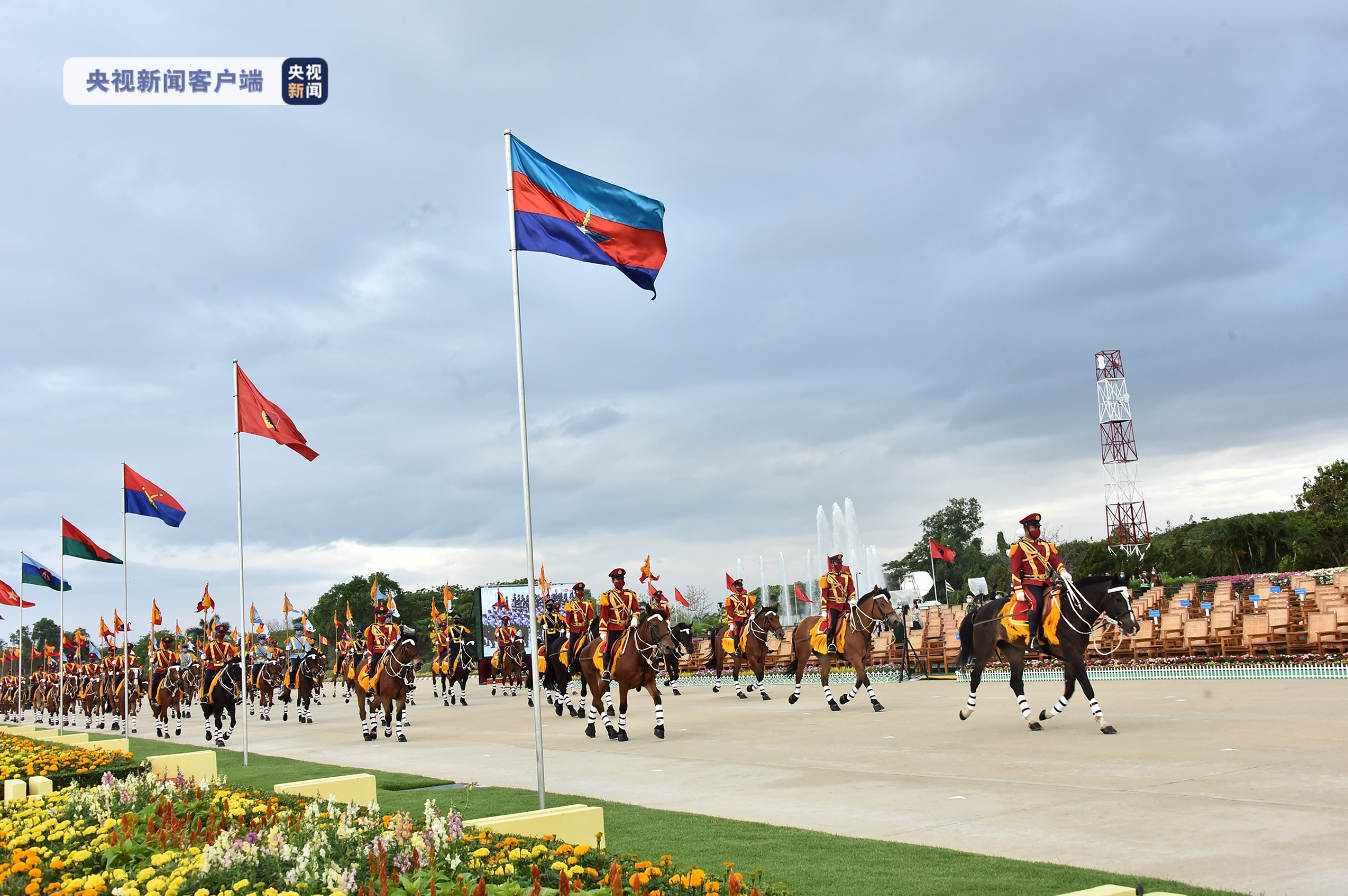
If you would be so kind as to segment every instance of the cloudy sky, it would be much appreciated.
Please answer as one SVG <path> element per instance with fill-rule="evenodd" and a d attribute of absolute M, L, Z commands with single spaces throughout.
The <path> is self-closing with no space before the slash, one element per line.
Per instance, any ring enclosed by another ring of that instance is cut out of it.
<path fill-rule="evenodd" d="M 0 9 L 0 82 L 5 108 L 0 227 L 0 426 L 0 578 L 15 582 L 20 549 L 55 564 L 61 514 L 120 555 L 120 465 L 124 461 L 175 495 L 189 511 L 181 530 L 133 516 L 128 527 L 133 615 L 154 596 L 170 615 L 189 615 L 205 581 L 227 606 L 237 599 L 231 358 L 296 421 L 320 456 L 313 464 L 263 439 L 243 437 L 243 494 L 249 594 L 265 611 L 288 593 L 305 606 L 333 582 L 379 567 L 410 587 L 522 576 L 522 511 L 502 131 L 506 126 L 546 157 L 664 201 L 669 252 L 654 303 L 614 270 L 531 253 L 521 259 L 537 546 L 552 579 L 595 581 L 650 554 L 668 582 L 718 585 L 722 571 L 785 551 L 792 577 L 802 577 L 817 505 L 854 499 L 865 539 L 890 560 L 918 537 L 920 519 L 958 495 L 982 500 L 990 539 L 1036 509 L 1067 538 L 1104 534 L 1093 352 L 1123 350 L 1152 523 L 1287 506 L 1303 475 L 1347 453 L 1342 351 L 1348 278 L 1348 14 L 1340 3 L 926 4 L 400 4 L 8 4 Z M 322 107 L 92 108 L 63 102 L 60 70 L 69 56 L 324 56 L 332 67 L 331 99 Z M 121 596 L 117 569 L 72 561 L 68 619 L 87 625 Z"/>

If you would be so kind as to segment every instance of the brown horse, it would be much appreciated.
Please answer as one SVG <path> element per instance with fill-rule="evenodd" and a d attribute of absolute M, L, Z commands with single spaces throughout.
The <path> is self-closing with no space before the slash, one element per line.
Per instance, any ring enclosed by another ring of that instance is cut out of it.
<path fill-rule="evenodd" d="M 740 699 L 748 699 L 739 683 L 739 674 L 742 667 L 747 667 L 754 675 L 763 700 L 771 699 L 763 686 L 766 659 L 770 651 L 767 644 L 770 635 L 782 640 L 786 636 L 780 622 L 776 606 L 763 606 L 757 608 L 753 616 L 745 622 L 747 633 L 744 656 L 734 653 L 728 656 L 724 651 L 722 639 L 729 629 L 728 625 L 716 629 L 711 638 L 712 654 L 708 661 L 708 668 L 715 671 L 716 681 L 712 688 L 712 693 L 719 693 L 721 674 L 726 665 L 730 666 L 736 694 Z M 750 683 L 749 692 L 756 686 Z"/>
<path fill-rule="evenodd" d="M 172 719 L 170 712 L 177 713 L 183 692 L 183 677 L 181 667 L 174 663 L 154 683 L 150 697 L 150 706 L 155 719 L 156 737 L 165 738 L 170 737 L 169 729 L 172 720 L 177 723 L 173 735 L 181 735 L 181 718 Z"/>
<path fill-rule="evenodd" d="M 579 665 L 591 695 L 591 704 L 588 709 L 586 735 L 592 738 L 596 735 L 595 721 L 601 714 L 610 739 L 625 741 L 629 739 L 625 729 L 629 691 L 644 689 L 651 695 L 655 705 L 656 726 L 653 733 L 662 740 L 665 735 L 664 716 L 661 696 L 657 686 L 658 674 L 664 667 L 664 657 L 677 655 L 678 645 L 670 633 L 668 623 L 661 614 L 650 615 L 643 609 L 636 625 L 629 632 L 626 645 L 620 654 L 615 646 L 611 679 L 619 685 L 618 730 L 614 730 L 604 709 L 612 703 L 609 685 L 601 684 L 599 672 L 595 664 L 596 653 L 602 646 L 601 639 L 594 639 L 581 648 Z"/>
<path fill-rule="evenodd" d="M 510 691 L 510 696 L 515 696 L 517 687 L 529 687 L 531 680 L 527 675 L 529 660 L 522 640 L 516 639 L 509 643 L 501 645 L 499 651 L 499 666 L 493 679 L 491 694 L 495 696 L 498 682 L 504 695 L 507 686 Z M 532 695 L 530 691 L 530 705 L 532 705 Z"/>
<path fill-rule="evenodd" d="M 415 675 L 421 664 L 421 659 L 414 635 L 403 634 L 395 644 L 385 651 L 385 658 L 376 668 L 377 678 L 371 691 L 367 692 L 359 683 L 358 674 L 364 663 L 353 663 L 347 679 L 356 695 L 364 739 L 368 741 L 377 741 L 381 719 L 386 737 L 393 737 L 395 723 L 398 742 L 408 742 L 403 730 L 406 703 L 411 690 L 415 685 Z M 367 719 L 367 697 L 371 715 Z"/>
<path fill-rule="evenodd" d="M 1062 660 L 1065 683 L 1064 693 L 1049 711 L 1042 711 L 1036 721 L 1024 694 L 1023 671 L 1028 637 L 1019 635 L 1009 640 L 998 616 L 1009 599 L 1004 598 L 992 601 L 965 617 L 961 626 L 959 668 L 973 661 L 967 705 L 959 713 L 960 720 L 967 720 L 973 714 L 984 665 L 999 649 L 1010 665 L 1010 687 L 1016 695 L 1021 712 L 1032 732 L 1042 730 L 1041 723 L 1064 711 L 1079 682 L 1103 734 L 1115 734 L 1117 730 L 1106 722 L 1087 675 L 1085 657 L 1093 627 L 1104 617 L 1120 627 L 1125 635 L 1131 636 L 1140 630 L 1131 606 L 1127 578 L 1110 575 L 1083 577 L 1079 588 L 1067 582 L 1060 593 L 1066 600 L 1060 604 L 1060 616 L 1056 631 L 1057 644 L 1050 643 L 1046 637 L 1041 643 L 1041 651 Z"/>
<path fill-rule="evenodd" d="M 826 701 L 832 711 L 837 711 L 857 695 L 863 685 L 866 689 L 874 711 L 881 712 L 884 708 L 876 696 L 866 670 L 870 658 L 872 639 L 883 626 L 901 627 L 902 621 L 890 602 L 888 589 L 877 586 L 852 605 L 847 615 L 848 629 L 846 637 L 840 647 L 840 656 L 835 658 L 813 651 L 811 647 L 811 634 L 821 616 L 808 617 L 796 625 L 793 636 L 793 646 L 796 669 L 796 687 L 788 702 L 794 705 L 800 697 L 802 680 L 809 662 L 814 655 L 820 657 L 820 675 Z M 830 666 L 837 660 L 845 660 L 856 672 L 856 681 L 851 690 L 837 702 L 833 699 L 829 683 Z"/>

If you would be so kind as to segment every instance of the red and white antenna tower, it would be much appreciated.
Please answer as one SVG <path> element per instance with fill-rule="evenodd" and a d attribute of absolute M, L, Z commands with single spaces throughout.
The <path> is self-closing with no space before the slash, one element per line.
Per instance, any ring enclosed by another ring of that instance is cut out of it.
<path fill-rule="evenodd" d="M 1102 460 L 1107 474 L 1106 507 L 1107 545 L 1120 548 L 1136 557 L 1141 555 L 1149 544 L 1150 538 L 1145 505 L 1137 479 L 1137 450 L 1134 434 L 1129 395 L 1121 362 L 1121 351 L 1107 350 L 1095 353 Z"/>

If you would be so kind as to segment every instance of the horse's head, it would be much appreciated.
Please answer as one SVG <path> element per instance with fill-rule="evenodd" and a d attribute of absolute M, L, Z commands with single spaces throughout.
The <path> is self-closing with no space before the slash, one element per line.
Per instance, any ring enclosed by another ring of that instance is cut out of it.
<path fill-rule="evenodd" d="M 393 652 L 400 662 L 416 666 L 421 664 L 421 657 L 415 636 L 411 634 L 404 634 L 399 640 Z"/>
<path fill-rule="evenodd" d="M 1131 602 L 1131 594 L 1128 584 L 1128 577 L 1108 576 L 1109 583 L 1104 604 L 1104 611 L 1114 622 L 1118 624 L 1126 636 L 1133 636 L 1141 629 L 1135 615 Z"/>
<path fill-rule="evenodd" d="M 683 622 L 672 626 L 670 630 L 672 636 L 679 645 L 681 654 L 685 652 L 691 654 L 694 649 L 692 630 L 690 623 Z"/>
<path fill-rule="evenodd" d="M 859 606 L 867 600 L 871 601 L 870 615 L 879 619 L 893 628 L 902 626 L 902 619 L 892 605 L 890 592 L 885 587 L 877 585 L 857 602 Z"/>
<path fill-rule="evenodd" d="M 785 636 L 784 630 L 781 624 L 777 606 L 763 605 L 756 611 L 755 619 L 759 627 L 780 640 L 784 640 Z"/>
<path fill-rule="evenodd" d="M 679 644 L 674 638 L 671 632 L 668 621 L 662 613 L 649 613 L 643 610 L 641 620 L 647 629 L 649 640 L 667 656 L 678 657 Z"/>

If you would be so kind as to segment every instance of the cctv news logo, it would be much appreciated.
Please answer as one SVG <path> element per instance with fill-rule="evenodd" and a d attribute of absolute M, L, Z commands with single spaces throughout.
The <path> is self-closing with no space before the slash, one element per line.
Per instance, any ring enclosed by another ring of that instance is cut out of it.
<path fill-rule="evenodd" d="M 63 93 L 68 104 L 83 105 L 322 105 L 330 96 L 330 67 L 321 57 L 223 57 L 201 58 L 173 57 L 77 57 L 66 60 L 63 70 Z"/>

